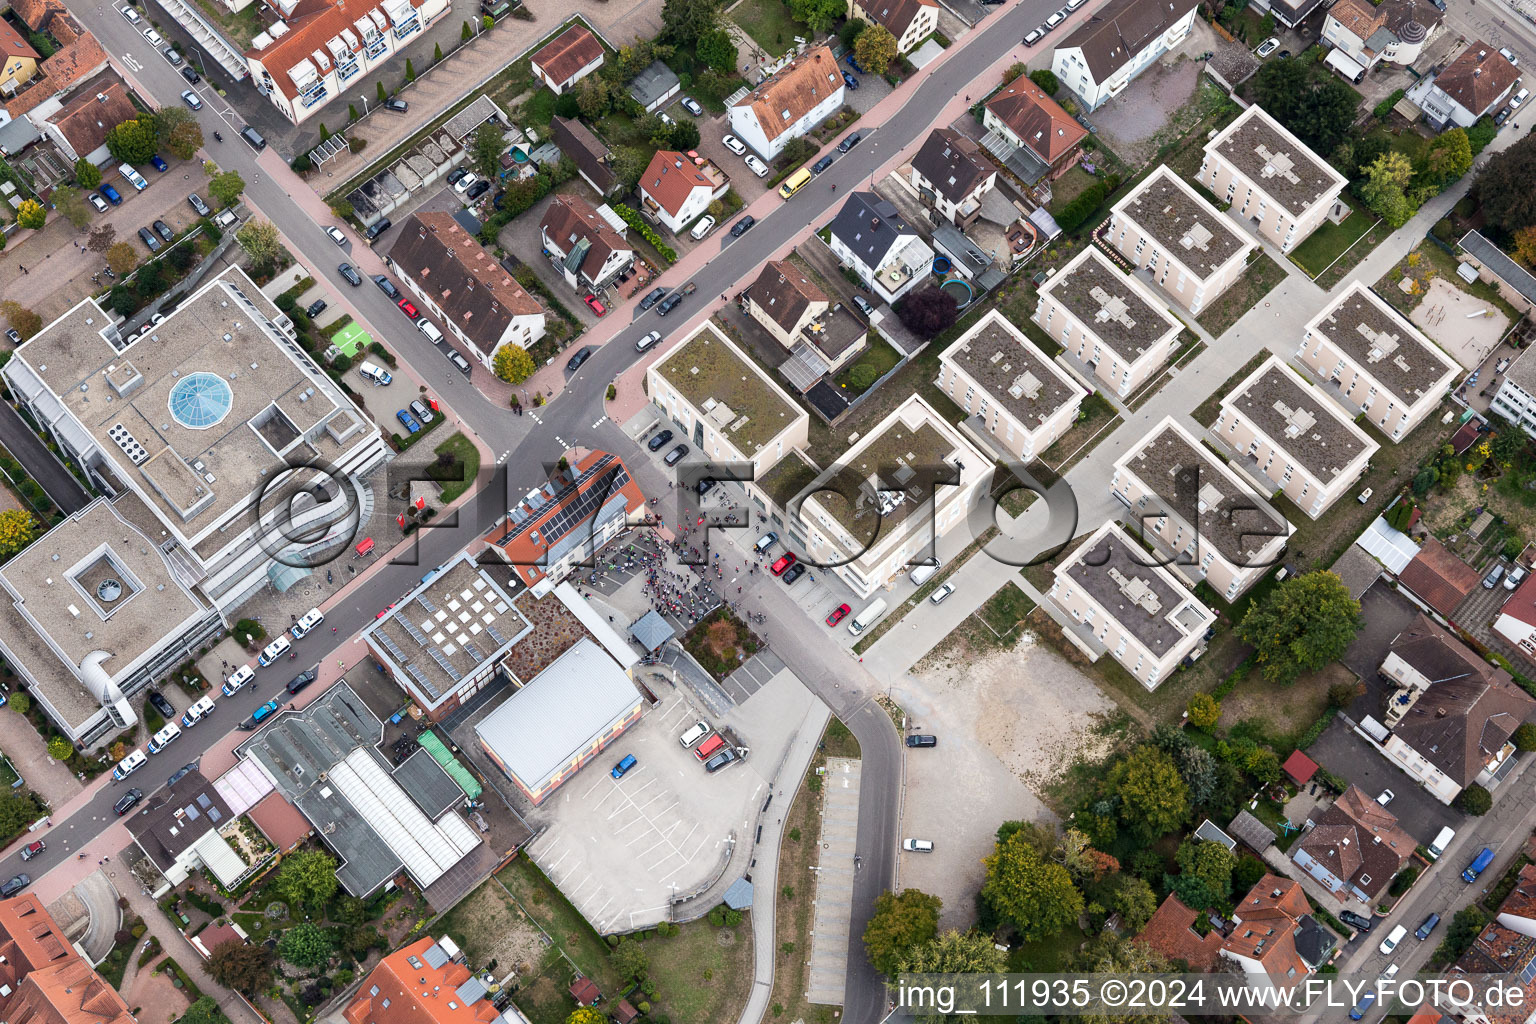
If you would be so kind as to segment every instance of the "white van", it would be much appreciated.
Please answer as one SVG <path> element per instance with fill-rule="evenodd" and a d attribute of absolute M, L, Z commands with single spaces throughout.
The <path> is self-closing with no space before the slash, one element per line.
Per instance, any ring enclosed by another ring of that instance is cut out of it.
<path fill-rule="evenodd" d="M 143 751 L 134 750 L 119 762 L 113 771 L 113 779 L 122 780 L 144 765 L 147 761 L 147 756 Z"/>
<path fill-rule="evenodd" d="M 933 842 L 929 840 L 913 838 L 904 839 L 903 845 L 903 849 L 910 852 L 918 852 L 929 853 L 933 852 L 934 846 Z"/>
<path fill-rule="evenodd" d="M 136 191 L 142 191 L 148 188 L 148 182 L 128 163 L 122 163 L 118 169 L 120 176 L 130 183 Z"/>
<path fill-rule="evenodd" d="M 380 366 L 366 360 L 359 368 L 359 374 L 365 379 L 376 385 L 384 386 L 392 383 L 392 376 Z"/>
<path fill-rule="evenodd" d="M 685 748 L 690 748 L 711 731 L 709 725 L 700 719 L 679 737 L 680 745 Z"/>
<path fill-rule="evenodd" d="M 1385 939 L 1380 943 L 1379 949 L 1382 954 L 1389 955 L 1395 950 L 1407 933 L 1407 928 L 1403 924 L 1395 927 Z"/>
<path fill-rule="evenodd" d="M 1443 853 L 1455 836 L 1455 830 L 1449 827 L 1441 829 L 1432 842 L 1427 846 L 1426 850 L 1431 860 L 1437 860 Z"/>
<path fill-rule="evenodd" d="M 148 753 L 157 754 L 173 741 L 181 735 L 181 728 L 174 722 L 168 724 L 153 736 L 147 747 Z"/>
<path fill-rule="evenodd" d="M 858 613 L 851 622 L 849 628 L 850 634 L 857 636 L 861 634 L 885 613 L 887 606 L 884 599 L 878 599 Z"/>
<path fill-rule="evenodd" d="M 258 658 L 258 664 L 262 667 L 267 667 L 288 652 L 292 645 L 288 635 L 284 633 L 266 647 Z"/>
<path fill-rule="evenodd" d="M 429 321 L 425 319 L 421 319 L 417 321 L 418 330 L 434 345 L 441 345 L 444 339 L 442 332 L 433 324 Z"/>
<path fill-rule="evenodd" d="M 295 641 L 305 636 L 324 621 L 324 616 L 317 608 L 313 608 L 302 616 L 290 630 L 290 634 Z"/>
<path fill-rule="evenodd" d="M 211 714 L 215 709 L 215 703 L 211 697 L 205 695 L 193 703 L 181 717 L 181 726 L 185 728 L 191 728 L 205 717 Z"/>
<path fill-rule="evenodd" d="M 913 568 L 910 573 L 909 577 L 914 586 L 921 586 L 934 576 L 941 566 L 939 563 L 934 565 L 923 565 Z"/>
<path fill-rule="evenodd" d="M 255 672 L 248 664 L 240 667 L 223 683 L 222 691 L 225 696 L 232 696 L 254 678 Z"/>

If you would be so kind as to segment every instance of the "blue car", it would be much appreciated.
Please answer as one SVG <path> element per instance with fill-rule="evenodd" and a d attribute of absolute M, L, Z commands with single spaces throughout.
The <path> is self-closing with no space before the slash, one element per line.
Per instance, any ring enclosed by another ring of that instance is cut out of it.
<path fill-rule="evenodd" d="M 621 778 L 638 763 L 635 756 L 631 754 L 626 756 L 612 768 L 610 773 L 612 778 L 616 780 Z"/>
<path fill-rule="evenodd" d="M 168 166 L 162 158 L 156 154 L 152 155 L 151 162 L 157 172 L 164 172 L 168 170 Z"/>
<path fill-rule="evenodd" d="M 396 418 L 408 432 L 410 434 L 415 434 L 421 430 L 420 424 L 415 419 L 406 409 L 397 410 Z"/>
<path fill-rule="evenodd" d="M 844 82 L 848 89 L 853 90 L 860 88 L 860 82 L 855 76 L 846 71 L 841 72 Z"/>
<path fill-rule="evenodd" d="M 99 188 L 99 193 L 109 202 L 114 206 L 122 204 L 122 198 L 115 188 L 110 184 L 102 184 Z"/>
<path fill-rule="evenodd" d="M 1351 1009 L 1349 1014 L 1349 1018 L 1354 1021 L 1358 1021 L 1362 1020 L 1365 1014 L 1375 1002 L 1377 995 L 1373 992 L 1367 992 L 1356 1006 Z"/>
<path fill-rule="evenodd" d="M 857 63 L 851 50 L 848 54 L 845 54 L 844 61 L 857 72 L 862 74 L 867 72 L 861 67 Z"/>

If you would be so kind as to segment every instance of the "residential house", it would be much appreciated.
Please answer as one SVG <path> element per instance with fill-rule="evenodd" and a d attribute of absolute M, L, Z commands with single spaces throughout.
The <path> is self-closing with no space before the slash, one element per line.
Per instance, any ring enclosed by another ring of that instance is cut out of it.
<path fill-rule="evenodd" d="M 1130 81 L 1166 53 L 1183 43 L 1193 26 L 1199 0 L 1162 0 L 1153 4 L 1144 0 L 1111 0 L 1096 9 L 1054 49 L 1051 69 L 1059 81 L 1078 96 L 1087 110 L 1092 111 L 1124 90 Z"/>
<path fill-rule="evenodd" d="M 113 72 L 108 71 L 87 83 L 51 114 L 42 117 L 40 108 L 29 115 L 45 135 L 53 141 L 71 162 L 83 157 L 93 164 L 101 166 L 113 161 L 106 145 L 107 134 L 119 124 L 137 117 L 139 112 L 132 102 L 127 87 Z"/>
<path fill-rule="evenodd" d="M 1089 392 L 1041 351 L 997 309 L 990 310 L 940 354 L 937 387 L 969 415 L 961 425 L 971 433 L 984 435 L 994 445 L 1025 464 L 1036 458 L 1060 438 L 1075 422 L 1082 402 Z"/>
<path fill-rule="evenodd" d="M 11 97 L 30 82 L 37 73 L 40 56 L 10 22 L 0 20 L 0 96 Z"/>
<path fill-rule="evenodd" d="M 1406 98 L 1420 107 L 1431 127 L 1439 131 L 1455 126 L 1468 128 L 1481 117 L 1494 113 L 1514 89 L 1520 74 L 1515 65 L 1494 47 L 1480 39 L 1474 39 L 1460 54 L 1440 71 L 1420 78 L 1407 91 Z"/>
<path fill-rule="evenodd" d="M 1431 535 L 1422 540 L 1418 551 L 1398 573 L 1399 585 L 1447 622 L 1462 602 L 1479 588 L 1482 575 Z M 1503 611 L 1510 611 L 1511 603 L 1507 602 Z M 1536 589 L 1531 596 L 1536 600 Z"/>
<path fill-rule="evenodd" d="M 1383 753 L 1444 804 L 1450 804 L 1464 788 L 1475 783 L 1490 788 L 1513 763 L 1514 747 L 1511 738 L 1516 728 L 1536 711 L 1536 700 L 1515 686 L 1509 672 L 1486 662 L 1440 625 L 1422 614 L 1393 640 L 1379 670 L 1381 676 L 1399 689 L 1389 700 L 1385 723 L 1391 733 L 1381 747 Z"/>
<path fill-rule="evenodd" d="M 1146 552 L 1114 521 L 1104 524 L 1070 556 L 1057 563 L 1047 599 L 1077 627 L 1066 635 L 1094 659 L 1108 652 L 1147 690 L 1154 690 L 1185 661 L 1203 652 L 1205 632 L 1216 623 L 1215 613 L 1197 600 L 1157 557 Z"/>
<path fill-rule="evenodd" d="M 1254 0 L 1254 8 L 1274 14 L 1277 22 L 1287 28 L 1296 28 L 1322 4 L 1325 0 Z"/>
<path fill-rule="evenodd" d="M 1536 660 L 1536 582 L 1536 573 L 1528 573 L 1526 577 L 1500 609 L 1494 623 L 1494 631 L 1523 652 L 1532 660 Z M 1473 571 L 1473 587 L 1477 585 L 1478 575 Z"/>
<path fill-rule="evenodd" d="M 1178 175 L 1161 165 L 1113 208 L 1104 240 L 1192 314 L 1197 314 L 1242 276 L 1256 245 Z"/>
<path fill-rule="evenodd" d="M 1026 157 L 1030 173 L 1024 176 L 1029 183 L 1044 179 L 1054 179 L 1076 164 L 1081 156 L 1081 143 L 1090 133 L 1026 75 L 1021 75 L 990 97 L 984 108 L 982 124 Z"/>
<path fill-rule="evenodd" d="M 1379 446 L 1347 417 L 1333 400 L 1325 396 L 1273 354 L 1235 389 L 1223 396 L 1211 434 L 1236 455 L 1236 465 L 1253 475 L 1265 490 L 1279 489 L 1300 509 L 1316 520 L 1357 483 Z"/>
<path fill-rule="evenodd" d="M 834 254 L 886 303 L 893 303 L 927 278 L 934 255 L 933 249 L 902 217 L 894 205 L 874 192 L 858 191 L 848 197 L 830 225 L 830 248 Z"/>
<path fill-rule="evenodd" d="M 862 600 L 872 597 L 908 568 L 930 558 L 937 541 L 966 522 L 966 512 L 991 477 L 992 462 L 919 395 L 914 394 L 858 439 L 836 465 L 819 476 L 818 489 L 804 498 L 799 518 L 807 533 L 807 553 L 813 562 L 830 567 Z"/>
<path fill-rule="evenodd" d="M 383 67 L 449 11 L 448 0 L 361 0 L 350 5 L 341 0 L 302 0 L 279 6 L 286 12 L 279 23 L 256 34 L 244 56 L 253 84 L 287 120 L 299 125 L 318 115 L 325 106 L 351 90 L 369 74 Z"/>
<path fill-rule="evenodd" d="M 729 109 L 728 118 L 731 132 L 766 161 L 778 156 L 791 139 L 803 136 L 842 106 L 845 86 L 835 58 L 828 46 L 820 45 L 806 52 L 766 79 Z"/>
<path fill-rule="evenodd" d="M 1416 850 L 1416 842 L 1398 823 L 1395 815 L 1353 784 L 1326 809 L 1312 812 L 1313 827 L 1301 833 L 1289 849 L 1291 860 L 1342 901 L 1353 900 L 1369 908 Z"/>
<path fill-rule="evenodd" d="M 1269 243 L 1288 253 L 1326 220 L 1348 180 L 1255 103 L 1206 144 L 1197 182 L 1237 211 L 1248 227 Z"/>
<path fill-rule="evenodd" d="M 642 212 L 664 225 L 674 234 L 680 234 L 695 220 L 704 215 L 712 201 L 723 197 L 729 189 L 729 180 L 702 156 L 697 162 L 680 152 L 659 149 L 653 156 L 639 183 Z"/>
<path fill-rule="evenodd" d="M 1211 925 L 1209 912 L 1198 912 L 1185 905 L 1176 894 L 1170 892 L 1135 938 L 1176 964 L 1183 963 L 1192 973 L 1213 971 L 1220 961 L 1223 935 Z M 1203 934 L 1195 929 L 1196 922 L 1201 920 L 1205 916 L 1205 930 Z"/>
<path fill-rule="evenodd" d="M 688 442 L 693 450 L 716 463 L 751 463 L 752 478 L 760 476 L 794 449 L 808 445 L 808 413 L 775 384 L 755 361 L 745 356 L 711 323 L 706 321 L 687 341 L 647 369 L 647 394 L 678 429 L 679 440 Z"/>
<path fill-rule="evenodd" d="M 26 893 L 0 902 L 0 1019 L 17 1024 L 136 1024 L 136 1020 L 121 996 L 75 948 L 36 894 Z"/>
<path fill-rule="evenodd" d="M 383 957 L 364 980 L 341 1014 L 347 1024 L 525 1024 L 525 1017 L 508 1001 L 504 1010 L 497 1006 L 485 981 L 470 970 L 459 947 L 446 934 L 436 941 L 428 935 Z"/>
<path fill-rule="evenodd" d="M 162 892 L 182 883 L 196 871 L 205 870 L 226 889 L 235 889 L 252 869 L 226 838 L 239 829 L 239 819 L 216 784 L 194 769 L 177 781 L 174 787 L 159 789 L 128 821 L 129 830 L 139 848 L 163 876 Z"/>
<path fill-rule="evenodd" d="M 1438 30 L 1445 15 L 1428 0 L 1384 0 L 1374 7 L 1368 0 L 1338 0 L 1325 14 L 1321 38 L 1344 54 L 1363 72 L 1383 61 L 1403 66 L 1411 65 L 1419 59 L 1425 44 Z"/>
<path fill-rule="evenodd" d="M 742 309 L 779 343 L 791 352 L 791 362 L 811 356 L 806 382 L 810 384 L 843 366 L 865 347 L 867 327 L 839 304 L 835 310 L 825 293 L 792 261 L 768 261 L 755 281 L 741 295 Z M 801 383 L 791 376 L 792 383 Z"/>
<path fill-rule="evenodd" d="M 1434 343 L 1362 283 L 1355 280 L 1333 304 L 1321 310 L 1308 324 L 1296 358 L 1324 382 L 1325 390 L 1352 410 L 1361 412 L 1396 444 L 1436 410 L 1451 384 L 1465 372 Z"/>
<path fill-rule="evenodd" d="M 1246 974 L 1266 976 L 1277 988 L 1288 989 L 1315 970 L 1334 943 L 1312 918 L 1309 899 L 1299 882 L 1273 874 L 1266 874 L 1244 897 L 1232 913 L 1233 926 L 1223 939 L 1220 955 L 1242 967 Z"/>
<path fill-rule="evenodd" d="M 1097 247 L 1088 246 L 1039 289 L 1033 322 L 1110 390 L 1123 398 L 1133 393 L 1159 373 L 1177 349 L 1183 324 L 1168 312 L 1164 300 L 1135 278 L 1115 267 Z"/>
<path fill-rule="evenodd" d="M 612 153 L 580 120 L 568 119 L 555 115 L 552 120 L 552 137 L 561 152 L 573 160 L 581 177 L 601 196 L 607 196 L 618 186 L 619 182 L 611 169 Z"/>
<path fill-rule="evenodd" d="M 544 335 L 546 323 L 542 305 L 516 282 L 449 213 L 418 211 L 401 224 L 386 260 L 401 275 L 408 288 L 439 321 L 449 334 L 469 347 L 471 354 L 489 369 L 493 366 L 495 352 L 507 343 L 528 349 Z"/>
<path fill-rule="evenodd" d="M 531 56 L 530 61 L 530 72 L 557 95 L 563 94 L 583 78 L 595 71 L 604 64 L 605 54 L 601 41 L 584 25 L 577 22 Z"/>
<path fill-rule="evenodd" d="M 1279 563 L 1292 527 L 1241 477 L 1169 415 L 1151 429 L 1145 440 L 1115 461 L 1111 493 L 1129 509 L 1125 518 L 1138 535 L 1170 559 L 1169 565 L 1192 585 L 1205 581 L 1229 603 Z"/>
<path fill-rule="evenodd" d="M 848 19 L 884 26 L 896 38 L 898 54 L 908 54 L 937 30 L 939 6 L 934 0 L 849 0 Z"/>
<path fill-rule="evenodd" d="M 965 229 L 981 215 L 983 197 L 996 186 L 997 170 L 974 141 L 950 128 L 933 129 L 912 160 L 910 167 L 910 181 L 928 205 L 932 206 L 939 217 Z"/>
<path fill-rule="evenodd" d="M 0 120 L 20 119 L 25 115 L 41 128 L 42 122 L 55 114 L 69 96 L 85 82 L 108 68 L 108 55 L 93 35 L 83 27 L 61 0 L 17 0 L 10 7 L 31 32 L 40 32 L 52 37 L 59 46 L 49 57 L 41 59 L 30 77 L 19 71 L 11 80 L 15 88 L 5 87 L 0 79 L 0 100 L 8 117 Z M 19 54 L 12 43 L 10 50 Z"/>
<path fill-rule="evenodd" d="M 657 60 L 639 73 L 629 86 L 629 96 L 648 113 L 656 111 L 670 103 L 681 91 L 681 80 L 667 65 Z"/>
<path fill-rule="evenodd" d="M 1454 1020 L 1472 1024 L 1527 1024 L 1532 1006 L 1536 1004 L 1536 866 L 1526 864 L 1519 869 L 1515 886 L 1504 899 L 1494 920 L 1484 925 L 1468 948 L 1449 970 L 1448 980 L 1469 985 L 1471 1003 L 1459 1002 L 1455 1007 L 1455 1018 L 1421 1010 L 1408 1024 L 1438 1024 Z M 1500 994 L 1497 1000 L 1487 998 L 1493 991 Z"/>
<path fill-rule="evenodd" d="M 633 263 L 636 252 L 626 239 L 628 225 L 605 205 L 599 210 L 576 194 L 558 194 L 551 201 L 540 224 L 540 233 L 543 246 L 554 258 L 567 284 L 576 289 L 594 292 L 602 290 Z"/>
<path fill-rule="evenodd" d="M 1528 434 L 1536 435 L 1536 357 L 1526 358 L 1532 350 L 1526 349 L 1518 352 L 1499 380 L 1498 388 L 1491 403 L 1491 410 L 1519 426 Z"/>

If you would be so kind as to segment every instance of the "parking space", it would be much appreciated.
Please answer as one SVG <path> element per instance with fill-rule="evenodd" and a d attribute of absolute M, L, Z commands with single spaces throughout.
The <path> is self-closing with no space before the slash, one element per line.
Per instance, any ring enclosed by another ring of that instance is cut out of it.
<path fill-rule="evenodd" d="M 822 846 L 816 874 L 816 893 L 811 956 L 807 998 L 813 1003 L 842 1004 L 847 968 L 848 941 L 854 876 L 862 867 L 857 851 L 858 806 L 861 777 L 861 761 L 847 758 L 829 758 L 825 769 L 822 826 Z"/>
<path fill-rule="evenodd" d="M 1374 798 L 1389 788 L 1395 795 L 1387 807 L 1398 819 L 1403 828 L 1421 844 L 1428 844 L 1443 827 L 1460 828 L 1465 817 L 1450 807 L 1442 804 L 1353 730 L 1341 716 L 1333 722 L 1323 735 L 1306 753 L 1319 763 Z"/>
<path fill-rule="evenodd" d="M 1503 605 L 1511 596 L 1512 592 L 1504 587 L 1501 581 L 1492 587 L 1478 586 L 1455 609 L 1452 618 L 1455 623 L 1476 635 L 1479 630 L 1487 634 Z M 1485 578 L 1492 572 L 1495 564 L 1503 566 L 1507 574 L 1513 563 L 1500 556 L 1495 562 L 1490 562 L 1479 567 Z"/>

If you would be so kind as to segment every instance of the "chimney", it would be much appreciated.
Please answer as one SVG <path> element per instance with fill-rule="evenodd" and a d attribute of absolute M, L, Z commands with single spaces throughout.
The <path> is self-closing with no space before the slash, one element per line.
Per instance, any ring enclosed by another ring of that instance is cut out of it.
<path fill-rule="evenodd" d="M 1445 717 L 1447 713 L 1446 709 L 1442 707 L 1436 708 L 1436 717 L 1441 718 Z"/>

